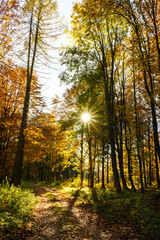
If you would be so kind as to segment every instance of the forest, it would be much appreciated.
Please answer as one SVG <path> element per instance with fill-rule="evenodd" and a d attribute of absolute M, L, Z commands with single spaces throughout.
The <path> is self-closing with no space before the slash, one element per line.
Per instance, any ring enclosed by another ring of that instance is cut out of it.
<path fill-rule="evenodd" d="M 17 189 L 26 182 L 53 185 L 61 185 L 66 187 L 73 186 L 80 189 L 86 188 L 95 196 L 96 190 L 100 194 L 94 204 L 101 203 L 101 208 L 105 208 L 104 191 L 113 191 L 119 200 L 121 194 L 131 194 L 133 198 L 128 201 L 132 206 L 132 200 L 147 195 L 154 198 L 153 211 L 156 207 L 158 216 L 150 216 L 151 210 L 147 212 L 148 223 L 154 220 L 158 221 L 150 229 L 150 237 L 144 233 L 145 239 L 159 239 L 159 230 L 160 224 L 158 220 L 160 213 L 160 83 L 160 0 L 84 0 L 74 3 L 71 18 L 71 27 L 67 28 L 58 11 L 57 2 L 50 0 L 0 0 L 0 178 L 1 188 L 0 197 L 4 194 L 5 186 Z M 54 56 L 58 48 L 59 54 L 61 72 L 59 76 L 61 83 L 68 86 L 62 97 L 53 96 L 49 109 L 42 93 L 42 85 L 39 80 L 39 76 L 44 73 L 49 66 L 53 67 L 52 61 L 59 61 Z M 56 45 L 56 38 L 67 33 L 71 43 L 59 49 Z M 66 239 L 115 239 L 113 238 L 102 238 L 63 238 Z M 0 208 L 0 219 L 2 222 L 4 209 Z M 135 214 L 140 218 L 140 208 Z M 142 205 L 149 200 L 143 199 Z M 119 239 L 134 239 L 125 237 Z M 56 237 L 51 239 L 64 239 Z M 7 227 L 4 231 L 8 231 Z"/>

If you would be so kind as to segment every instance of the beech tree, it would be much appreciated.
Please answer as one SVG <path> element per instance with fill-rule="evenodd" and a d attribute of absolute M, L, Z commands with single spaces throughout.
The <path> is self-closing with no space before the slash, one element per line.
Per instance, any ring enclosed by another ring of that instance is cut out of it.
<path fill-rule="evenodd" d="M 114 177 L 114 181 L 117 191 L 121 191 L 120 180 L 124 189 L 128 189 L 128 183 L 134 191 L 138 185 L 140 180 L 142 192 L 144 186 L 147 186 L 147 177 L 148 171 L 151 172 L 151 165 L 153 164 L 157 174 L 158 180 L 158 171 L 156 143 L 155 144 L 155 158 L 154 155 L 151 163 L 151 151 L 146 153 L 146 138 L 151 139 L 147 129 L 148 121 L 145 117 L 148 113 L 152 118 L 152 122 L 154 137 L 154 141 L 158 143 L 158 132 L 155 126 L 158 110 L 159 94 L 157 90 L 159 85 L 158 64 L 158 50 L 154 53 L 153 49 L 158 49 L 156 44 L 158 40 L 156 37 L 158 33 L 157 25 L 159 20 L 157 11 L 158 3 L 153 1 L 136 1 L 132 2 L 128 1 L 100 1 L 85 0 L 80 3 L 76 3 L 73 9 L 71 34 L 74 42 L 74 46 L 65 50 L 62 54 L 62 64 L 66 64 L 66 70 L 60 76 L 63 82 L 70 81 L 76 84 L 83 84 L 84 94 L 89 88 L 92 92 L 94 98 L 99 99 L 96 94 L 98 91 L 105 103 L 102 110 L 105 111 L 108 131 L 108 136 L 106 133 L 101 154 L 106 151 L 107 141 L 111 148 L 112 166 Z M 81 99 L 89 101 L 83 93 Z M 149 12 L 147 6 L 152 6 L 152 13 Z M 153 109 L 151 105 L 151 94 L 154 105 Z M 89 146 L 93 146 L 91 140 Z M 130 183 L 126 181 L 128 176 Z M 102 165 L 102 176 L 104 170 Z M 103 136 L 102 131 L 99 135 Z M 154 18 L 156 22 L 154 27 Z M 148 142 L 149 150 L 151 148 Z M 155 58 L 155 66 L 153 61 Z M 134 67 L 132 63 L 136 63 Z"/>
<path fill-rule="evenodd" d="M 159 69 L 160 71 L 159 64 L 160 55 L 159 44 L 159 31 L 158 27 L 159 21 L 159 2 L 154 0 L 148 1 L 139 0 L 132 2 L 130 0 L 124 1 L 114 1 L 114 4 L 118 7 L 117 11 L 130 25 L 134 33 L 132 40 L 136 46 L 139 64 L 141 71 L 143 75 L 143 82 L 150 102 L 150 106 L 152 114 L 152 123 L 154 135 L 155 154 L 155 158 L 160 158 L 160 150 L 158 129 L 157 112 L 157 101 L 159 94 L 156 89 L 160 87 L 159 74 Z"/>
<path fill-rule="evenodd" d="M 26 75 L 27 72 L 26 69 L 18 66 L 9 61 L 7 66 L 6 64 L 1 64 L 0 73 L 0 87 L 1 85 L 0 92 L 0 133 L 1 131 L 0 140 L 0 179 L 3 180 L 6 175 L 10 175 L 11 169 L 13 166 L 17 144 L 18 133 L 19 131 L 21 119 L 23 104 L 25 95 Z M 31 104 L 30 106 L 32 114 L 32 117 L 36 115 L 42 108 L 43 104 L 42 98 L 39 92 L 41 88 L 34 74 L 31 86 Z"/>
<path fill-rule="evenodd" d="M 95 14 L 96 5 L 91 1 L 83 1 L 83 4 L 75 4 L 74 8 L 73 17 L 73 27 L 71 32 L 74 37 L 76 43 L 78 43 L 78 48 L 83 51 L 88 53 L 93 60 L 94 65 L 98 66 L 101 73 L 101 77 L 103 80 L 103 85 L 105 94 L 104 96 L 106 104 L 106 109 L 108 120 L 108 124 L 109 136 L 112 152 L 112 163 L 114 178 L 115 186 L 117 191 L 121 191 L 121 189 L 117 167 L 115 144 L 115 125 L 114 118 L 115 114 L 114 110 L 115 94 L 115 67 L 117 55 L 117 50 L 119 45 L 122 40 L 123 36 L 123 29 L 120 27 L 121 23 L 118 23 L 117 19 L 110 15 L 110 19 L 106 14 L 105 18 L 99 15 L 99 13 Z M 83 24 L 81 20 L 81 19 L 83 19 Z"/>
<path fill-rule="evenodd" d="M 18 0 L 13 0 L 15 1 L 9 0 L 1 0 L 0 3 L 0 62 L 4 62 L 7 55 L 12 49 L 15 42 L 17 31 L 16 31 L 18 26 L 20 22 L 20 16 L 19 18 L 20 12 L 20 1 Z"/>

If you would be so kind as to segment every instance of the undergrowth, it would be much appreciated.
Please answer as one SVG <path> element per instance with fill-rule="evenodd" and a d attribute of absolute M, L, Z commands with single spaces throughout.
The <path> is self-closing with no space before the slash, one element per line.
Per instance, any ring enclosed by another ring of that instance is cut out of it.
<path fill-rule="evenodd" d="M 76 203 L 81 207 L 86 207 L 87 205 L 93 209 L 98 213 L 102 213 L 108 222 L 114 222 L 127 225 L 132 227 L 136 232 L 140 232 L 144 240 L 160 240 L 160 192 L 155 190 L 156 191 L 148 191 L 144 194 L 139 192 L 125 191 L 120 194 L 116 194 L 116 193 L 112 188 L 108 188 L 104 189 L 98 187 L 91 189 L 87 187 L 80 188 L 80 179 L 76 178 L 77 179 L 70 179 L 62 183 L 60 181 L 50 184 L 50 186 L 55 187 L 60 191 L 64 193 L 70 194 L 76 198 Z M 87 186 L 87 182 L 85 182 L 84 186 Z"/>
<path fill-rule="evenodd" d="M 0 239 L 18 239 L 18 233 L 19 235 L 21 231 L 27 230 L 25 229 L 30 229 L 35 225 L 32 223 L 33 219 L 33 209 L 35 205 L 37 202 L 35 195 L 32 193 L 30 189 L 26 189 L 24 183 L 23 187 L 16 187 L 13 185 L 10 186 L 8 182 L 4 184 L 0 185 Z"/>
<path fill-rule="evenodd" d="M 77 198 L 77 202 L 81 208 L 87 205 L 92 208 L 97 212 L 103 214 L 106 219 L 106 221 L 129 225 L 138 232 L 140 232 L 144 239 L 152 239 L 156 240 L 160 239 L 160 191 L 155 191 L 149 192 L 146 194 L 142 194 L 138 192 L 127 191 L 120 194 L 116 194 L 113 190 L 109 189 L 105 189 L 97 188 L 90 189 L 86 187 L 81 189 L 74 187 L 62 185 L 61 191 L 68 193 Z"/>

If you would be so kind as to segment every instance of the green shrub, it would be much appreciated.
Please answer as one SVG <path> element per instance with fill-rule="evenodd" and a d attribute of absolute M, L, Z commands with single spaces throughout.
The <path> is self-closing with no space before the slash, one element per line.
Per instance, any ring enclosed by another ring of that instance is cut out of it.
<path fill-rule="evenodd" d="M 14 232 L 15 232 L 20 229 L 26 229 L 28 225 L 33 218 L 33 209 L 37 201 L 35 195 L 29 190 L 23 189 L 20 187 L 16 187 L 13 185 L 10 186 L 9 183 L 5 183 L 7 184 L 0 185 L 0 238 L 1 236 L 3 239 L 3 235 L 7 233 L 8 234 Z"/>
<path fill-rule="evenodd" d="M 49 186 L 54 187 L 61 185 L 63 182 L 59 180 L 54 182 L 50 184 L 49 185 Z"/>

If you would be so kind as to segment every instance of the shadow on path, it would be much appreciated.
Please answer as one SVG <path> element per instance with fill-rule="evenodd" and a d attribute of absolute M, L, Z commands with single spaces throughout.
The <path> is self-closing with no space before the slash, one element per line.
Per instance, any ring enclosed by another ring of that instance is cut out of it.
<path fill-rule="evenodd" d="M 92 211 L 88 206 L 80 207 L 77 203 L 80 190 L 77 190 L 74 195 L 74 197 L 69 197 L 56 189 L 49 187 L 42 186 L 38 185 L 34 185 L 33 187 L 35 191 L 39 194 L 40 203 L 37 209 L 36 218 L 38 227 L 37 228 L 37 232 L 31 236 L 27 236 L 23 239 L 28 240 L 43 240 L 41 239 L 49 240 L 72 240 L 76 239 L 81 240 L 127 240 L 139 240 L 141 239 L 136 237 L 132 237 L 129 233 L 130 229 L 126 230 L 120 224 L 107 223 L 103 215 L 98 214 Z M 97 195 L 94 193 L 95 199 Z"/>

